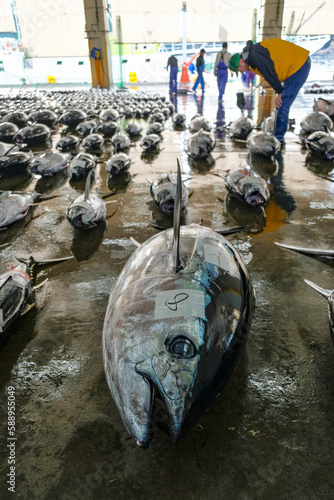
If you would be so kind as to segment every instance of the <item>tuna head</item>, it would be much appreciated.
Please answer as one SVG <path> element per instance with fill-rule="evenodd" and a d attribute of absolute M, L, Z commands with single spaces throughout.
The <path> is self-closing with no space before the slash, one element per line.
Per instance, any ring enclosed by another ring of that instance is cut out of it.
<path fill-rule="evenodd" d="M 218 237 L 211 231 L 212 238 L 199 242 L 194 237 L 194 229 L 189 225 L 188 237 L 181 240 L 181 247 L 188 260 L 183 271 L 177 274 L 165 274 L 170 267 L 170 251 L 166 250 L 166 233 L 169 241 L 173 233 L 167 231 L 150 239 L 135 252 L 124 268 L 111 294 L 103 328 L 103 342 L 104 364 L 107 381 L 125 426 L 140 446 L 147 447 L 152 439 L 156 425 L 160 427 L 175 441 L 195 422 L 215 398 L 232 374 L 240 358 L 247 340 L 253 306 L 252 292 L 243 266 L 227 242 L 218 245 Z M 216 258 L 219 251 L 219 263 Z"/>

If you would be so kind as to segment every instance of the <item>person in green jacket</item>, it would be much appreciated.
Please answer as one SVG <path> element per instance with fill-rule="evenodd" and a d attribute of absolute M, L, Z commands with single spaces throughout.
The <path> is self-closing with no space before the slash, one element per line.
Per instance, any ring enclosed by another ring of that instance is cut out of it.
<path fill-rule="evenodd" d="M 310 69 L 311 63 L 308 51 L 297 45 L 287 41 L 279 39 L 267 39 L 255 44 L 251 41 L 248 42 L 241 54 L 235 54 L 231 57 L 229 65 L 231 71 L 235 71 L 238 76 L 238 71 L 243 72 L 249 70 L 257 74 L 262 76 L 277 93 L 276 102 L 277 113 L 275 131 L 275 135 L 284 145 L 284 136 L 288 126 L 289 110 L 300 89 L 307 79 Z"/>

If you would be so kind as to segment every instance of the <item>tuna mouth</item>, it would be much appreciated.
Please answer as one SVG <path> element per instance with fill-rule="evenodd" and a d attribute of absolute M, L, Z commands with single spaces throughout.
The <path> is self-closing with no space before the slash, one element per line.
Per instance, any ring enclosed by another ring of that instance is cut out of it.
<path fill-rule="evenodd" d="M 140 375 L 146 380 L 150 387 L 151 394 L 150 409 L 146 426 L 147 432 L 139 438 L 138 436 L 136 441 L 137 445 L 144 449 L 148 448 L 154 436 L 155 431 L 158 426 L 160 428 L 175 441 L 180 437 L 179 432 L 171 434 L 171 429 L 173 428 L 172 419 L 164 400 L 157 387 L 150 378 L 144 375 Z"/>
<path fill-rule="evenodd" d="M 253 192 L 247 195 L 246 198 L 246 202 L 250 205 L 254 206 L 258 206 L 264 204 L 265 202 L 264 198 L 260 192 L 258 191 L 253 191 Z"/>
<path fill-rule="evenodd" d="M 110 173 L 112 175 L 116 175 L 120 174 L 121 170 L 119 167 L 113 166 L 112 168 L 111 166 Z"/>
<path fill-rule="evenodd" d="M 170 198 L 170 199 L 163 201 L 159 204 L 159 207 L 162 212 L 168 215 L 172 215 L 174 212 L 175 201 L 174 198 Z"/>

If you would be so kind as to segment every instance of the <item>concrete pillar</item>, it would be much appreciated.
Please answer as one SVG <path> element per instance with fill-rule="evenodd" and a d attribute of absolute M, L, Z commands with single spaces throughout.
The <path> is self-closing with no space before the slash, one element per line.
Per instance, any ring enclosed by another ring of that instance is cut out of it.
<path fill-rule="evenodd" d="M 88 40 L 92 79 L 92 86 L 94 87 L 109 88 L 113 83 L 112 78 L 111 53 L 109 35 L 109 29 L 107 9 L 107 0 L 84 0 L 84 5 L 86 24 L 86 31 Z"/>
<path fill-rule="evenodd" d="M 284 0 L 265 0 L 264 7 L 264 13 L 262 27 L 262 39 L 275 38 L 281 38 L 284 3 Z"/>
<path fill-rule="evenodd" d="M 270 38 L 281 38 L 282 30 L 282 25 L 284 5 L 284 0 L 265 0 L 263 8 L 264 10 L 263 20 L 261 28 L 262 40 Z M 262 86 L 265 90 L 265 94 L 260 97 L 258 103 L 258 116 L 259 122 L 270 116 L 275 107 L 275 99 L 276 95 L 275 92 L 266 81 L 262 81 Z"/>

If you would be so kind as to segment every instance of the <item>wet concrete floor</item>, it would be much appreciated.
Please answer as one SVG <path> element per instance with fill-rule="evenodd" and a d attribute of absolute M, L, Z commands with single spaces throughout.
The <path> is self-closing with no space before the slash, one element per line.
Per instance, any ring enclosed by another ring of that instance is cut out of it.
<path fill-rule="evenodd" d="M 178 111 L 186 113 L 188 122 L 199 108 L 211 122 L 217 139 L 213 166 L 190 162 L 185 152 L 189 131 L 173 131 L 171 119 L 166 122 L 162 151 L 153 158 L 144 159 L 138 143 L 130 147 L 132 182 L 109 200 L 110 215 L 106 225 L 84 233 L 74 231 L 65 216 L 67 206 L 78 193 L 65 177 L 58 185 L 44 186 L 45 192 L 60 195 L 33 208 L 26 219 L 0 234 L 0 258 L 2 273 L 15 263 L 15 254 L 30 253 L 37 258 L 58 257 L 74 253 L 75 259 L 42 269 L 37 276 L 37 284 L 48 277 L 47 285 L 36 291 L 36 307 L 17 321 L 0 351 L 1 418 L 0 423 L 1 457 L 0 498 L 51 500 L 108 499 L 126 500 L 163 499 L 308 500 L 333 498 L 334 412 L 334 349 L 330 339 L 326 300 L 303 282 L 305 278 L 329 289 L 333 289 L 333 267 L 314 259 L 277 247 L 274 242 L 333 249 L 334 183 L 320 175 L 331 175 L 332 165 L 323 167 L 306 162 L 307 154 L 292 131 L 286 134 L 287 145 L 275 163 L 260 161 L 253 165 L 268 182 L 271 197 L 264 214 L 244 210 L 228 198 L 223 179 L 213 173 L 223 174 L 230 168 L 247 164 L 247 151 L 244 144 L 231 142 L 221 126 L 240 116 L 235 97 L 236 87 L 230 84 L 222 106 L 218 106 L 216 89 L 212 88 L 203 96 L 177 96 Z M 129 237 L 142 242 L 158 232 L 149 222 L 159 218 L 152 204 L 148 183 L 161 172 L 176 171 L 176 157 L 180 159 L 183 174 L 189 174 L 188 188 L 192 191 L 185 220 L 187 224 L 201 221 L 215 229 L 253 222 L 257 228 L 228 237 L 247 264 L 256 292 L 256 310 L 244 356 L 231 380 L 211 407 L 179 442 L 173 443 L 158 429 L 148 451 L 138 448 L 125 429 L 105 381 L 102 359 L 101 335 L 109 293 L 123 266 L 135 248 Z M 15 494 L 8 491 L 9 457 L 7 421 L 7 399 L 11 386 L 15 389 L 16 415 L 15 466 Z M 296 133 L 303 117 L 312 110 L 313 96 L 300 94 L 289 115 L 296 120 Z M 97 187 L 104 194 L 110 192 L 104 165 L 110 150 L 107 140 L 99 168 Z M 36 185 L 36 179 L 30 179 L 0 189 L 30 189 Z M 162 86 L 148 91 L 167 95 L 167 88 Z M 257 96 L 252 116 L 257 120 Z"/>

